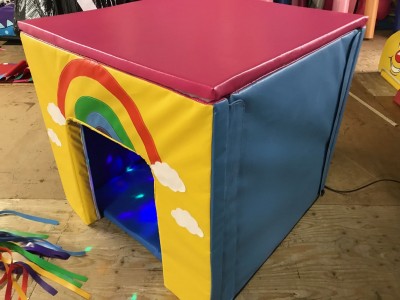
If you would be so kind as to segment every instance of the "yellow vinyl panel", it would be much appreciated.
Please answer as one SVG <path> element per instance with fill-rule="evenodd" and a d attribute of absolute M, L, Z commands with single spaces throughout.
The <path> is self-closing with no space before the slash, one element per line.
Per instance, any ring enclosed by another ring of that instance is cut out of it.
<path fill-rule="evenodd" d="M 78 56 L 35 39 L 22 33 L 21 37 L 32 73 L 46 126 L 54 132 L 50 134 L 53 150 L 67 198 L 74 209 L 87 224 L 97 219 L 91 196 L 83 192 L 81 185 L 87 185 L 88 181 L 86 167 L 82 160 L 81 149 L 71 146 L 72 140 L 66 129 L 71 125 L 59 125 L 48 111 L 49 104 L 56 112 L 59 98 L 58 93 L 61 85 L 65 84 L 65 120 L 76 120 L 75 111 L 75 102 L 82 96 L 91 96 L 104 102 L 117 114 L 137 153 L 151 166 L 155 180 L 155 197 L 161 246 L 164 281 L 166 286 L 181 299 L 209 299 L 211 290 L 210 235 L 211 152 L 212 136 L 213 107 L 193 100 L 170 90 Z M 114 88 L 123 89 L 132 103 L 134 103 L 159 155 L 156 160 L 149 152 L 149 141 L 143 138 L 143 128 L 137 125 L 138 121 L 129 114 L 130 110 L 117 93 L 110 92 L 109 82 Z M 81 63 L 97 70 L 92 77 L 77 74 L 68 84 L 59 80 L 63 71 L 74 64 L 79 67 Z"/>

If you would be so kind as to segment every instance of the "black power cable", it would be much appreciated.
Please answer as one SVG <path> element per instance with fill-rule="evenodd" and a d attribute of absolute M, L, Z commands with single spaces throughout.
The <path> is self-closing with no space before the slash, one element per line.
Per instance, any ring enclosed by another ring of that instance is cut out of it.
<path fill-rule="evenodd" d="M 348 190 L 340 190 L 332 188 L 326 185 L 324 188 L 333 192 L 342 194 L 355 192 L 363 189 L 377 183 L 382 182 L 390 182 L 399 183 L 400 185 L 400 180 L 392 179 L 378 179 L 380 180 L 376 180 L 364 185 L 354 189 Z"/>

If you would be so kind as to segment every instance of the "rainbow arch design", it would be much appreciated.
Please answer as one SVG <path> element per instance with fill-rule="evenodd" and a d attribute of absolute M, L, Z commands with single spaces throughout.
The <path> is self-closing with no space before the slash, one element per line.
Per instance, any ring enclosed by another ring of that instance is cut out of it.
<path fill-rule="evenodd" d="M 96 81 L 112 94 L 122 104 L 129 116 L 132 123 L 144 145 L 151 164 L 152 166 L 158 162 L 162 162 L 152 136 L 143 120 L 141 114 L 134 101 L 121 86 L 113 76 L 101 65 L 93 61 L 85 59 L 74 59 L 67 64 L 62 71 L 58 81 L 57 102 L 59 108 L 62 114 L 66 118 L 71 116 L 66 116 L 66 95 L 69 87 L 73 79 L 80 77 L 87 77 Z M 88 96 L 83 96 L 76 100 L 75 107 L 76 116 L 80 120 L 85 122 L 90 116 L 99 122 L 98 129 L 108 134 L 132 150 L 134 150 L 133 144 L 126 133 L 122 124 L 113 110 L 101 100 Z M 100 124 L 107 124 L 107 128 L 102 128 Z"/>
<path fill-rule="evenodd" d="M 161 184 L 169 188 L 175 192 L 185 192 L 186 188 L 178 173 L 165 162 L 162 161 L 152 136 L 146 125 L 140 112 L 134 101 L 105 67 L 93 61 L 86 59 L 74 59 L 67 64 L 63 69 L 59 77 L 57 93 L 57 105 L 59 112 L 65 119 L 69 117 L 74 117 L 73 115 L 67 115 L 66 102 L 66 96 L 72 81 L 76 78 L 85 77 L 94 80 L 114 96 L 122 110 L 124 110 L 123 114 L 127 115 L 128 121 L 133 127 L 130 131 L 134 130 L 144 146 L 152 171 L 154 175 Z M 135 151 L 134 145 L 118 115 L 106 102 L 89 95 L 83 95 L 75 99 L 73 112 L 76 118 L 82 122 L 91 126 L 104 133 L 133 151 Z"/>
<path fill-rule="evenodd" d="M 81 121 L 88 124 L 102 132 L 108 135 L 115 140 L 126 146 L 134 151 L 135 149 L 122 124 L 118 117 L 111 107 L 102 101 L 96 98 L 89 96 L 82 96 L 78 98 L 75 104 L 75 116 Z"/>

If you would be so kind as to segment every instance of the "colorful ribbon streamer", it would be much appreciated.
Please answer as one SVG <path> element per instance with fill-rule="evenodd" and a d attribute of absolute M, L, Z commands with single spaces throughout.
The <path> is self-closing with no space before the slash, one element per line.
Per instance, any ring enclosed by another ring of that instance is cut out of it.
<path fill-rule="evenodd" d="M 9 242 L 0 242 L 0 247 L 4 247 L 9 249 L 22 255 L 26 258 L 40 267 L 48 271 L 78 287 L 81 287 L 82 285 L 81 281 L 86 282 L 88 278 L 84 276 L 68 271 L 57 266 L 49 262 L 42 259 L 41 258 L 26 251 L 17 245 L 13 243 Z"/>
<path fill-rule="evenodd" d="M 67 255 L 72 256 L 82 256 L 86 255 L 87 251 L 70 251 L 66 250 L 59 246 L 53 244 L 45 240 L 48 236 L 46 235 L 32 233 L 20 232 L 26 236 L 18 235 L 16 231 L 9 231 L 0 229 L 0 242 L 19 242 L 27 244 L 33 243 L 36 245 L 44 247 L 48 249 L 53 250 L 59 253 L 60 259 L 68 259 L 66 258 L 61 258 L 67 256 Z M 52 256 L 47 256 L 45 251 L 42 255 L 48 257 L 54 257 Z M 32 252 L 28 248 L 27 251 Z"/>
<path fill-rule="evenodd" d="M 43 276 L 62 285 L 86 299 L 90 299 L 90 294 L 80 288 L 83 282 L 87 281 L 87 277 L 68 271 L 49 262 L 40 257 L 56 258 L 65 260 L 72 256 L 81 256 L 86 255 L 86 251 L 68 251 L 47 241 L 48 235 L 44 234 L 24 232 L 13 230 L 8 230 L 0 229 L 0 270 L 4 270 L 4 274 L 0 279 L 0 286 L 6 283 L 5 300 L 12 300 L 12 288 L 16 291 L 20 300 L 27 300 L 28 279 L 29 275 L 46 291 L 53 296 L 59 292 L 51 286 L 40 277 Z M 11 210 L 1 210 L 0 215 L 7 215 L 11 214 L 34 221 L 48 224 L 57 225 L 58 221 L 34 216 Z M 19 261 L 13 262 L 13 252 L 18 253 L 26 258 L 29 261 L 23 262 Z M 21 276 L 22 280 L 21 286 L 13 276 Z"/>
<path fill-rule="evenodd" d="M 51 219 L 43 218 L 30 215 L 22 213 L 12 210 L 2 210 L 1 212 L 0 210 L 0 215 L 15 215 L 32 221 L 44 223 L 46 224 L 59 225 L 59 222 L 55 220 Z"/>

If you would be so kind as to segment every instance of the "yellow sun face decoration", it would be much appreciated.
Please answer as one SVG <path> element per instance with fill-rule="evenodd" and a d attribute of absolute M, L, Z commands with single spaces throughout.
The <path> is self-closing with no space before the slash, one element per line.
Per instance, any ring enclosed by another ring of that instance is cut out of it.
<path fill-rule="evenodd" d="M 396 90 L 400 90 L 400 30 L 394 34 L 387 40 L 382 53 L 379 65 L 379 70 L 381 74 Z"/>

